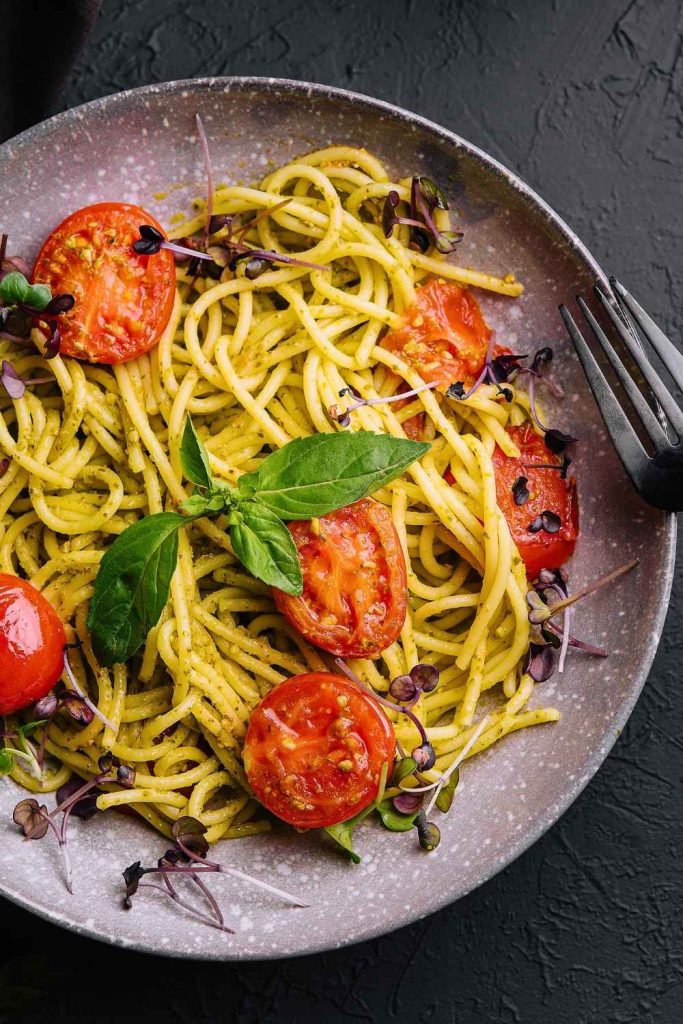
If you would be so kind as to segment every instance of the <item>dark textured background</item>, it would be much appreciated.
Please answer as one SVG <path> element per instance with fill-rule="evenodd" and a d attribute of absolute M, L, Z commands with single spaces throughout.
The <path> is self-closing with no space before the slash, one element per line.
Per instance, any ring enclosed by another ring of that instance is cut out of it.
<path fill-rule="evenodd" d="M 57 930 L 9 904 L 3 904 L 0 1022 L 143 1021 L 150 1024 L 223 1022 L 433 1022 L 437 1024 L 595 1024 L 672 1024 L 683 1020 L 683 805 L 683 691 L 679 677 L 683 583 L 679 577 L 658 658 L 633 717 L 598 776 L 556 827 L 508 869 L 458 904 L 398 933 L 349 949 L 297 960 L 239 966 L 162 961 L 105 947 Z M 62 98 L 65 106 L 148 82 L 203 75 L 244 74 L 300 78 L 340 85 L 392 101 L 440 122 L 487 150 L 530 182 L 568 221 L 604 265 L 632 288 L 675 338 L 681 338 L 683 269 L 681 171 L 683 160 L 683 18 L 678 0 L 467 0 L 463 3 L 421 0 L 104 0 L 103 12 Z"/>

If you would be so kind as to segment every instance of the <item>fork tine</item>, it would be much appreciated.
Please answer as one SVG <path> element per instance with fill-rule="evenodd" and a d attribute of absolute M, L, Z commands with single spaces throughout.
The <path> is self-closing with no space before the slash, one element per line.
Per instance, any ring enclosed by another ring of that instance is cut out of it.
<path fill-rule="evenodd" d="M 645 337 L 653 347 L 657 353 L 678 387 L 683 389 L 683 356 L 633 297 L 620 283 L 616 278 L 610 277 L 610 285 L 618 300 L 629 312 Z"/>
<path fill-rule="evenodd" d="M 639 416 L 648 434 L 659 451 L 670 447 L 670 442 L 665 431 L 639 389 L 589 308 L 583 299 L 579 296 L 577 302 L 603 350 L 607 356 L 628 397 Z"/>
<path fill-rule="evenodd" d="M 583 368 L 597 403 L 606 428 L 627 473 L 637 487 L 648 457 L 635 431 L 622 408 L 567 307 L 562 303 L 559 310 Z"/>
<path fill-rule="evenodd" d="M 683 438 L 683 414 L 660 377 L 648 359 L 640 344 L 615 310 L 607 297 L 597 285 L 594 290 L 611 321 L 629 351 L 631 356 L 660 404 L 667 418 L 679 438 Z"/>

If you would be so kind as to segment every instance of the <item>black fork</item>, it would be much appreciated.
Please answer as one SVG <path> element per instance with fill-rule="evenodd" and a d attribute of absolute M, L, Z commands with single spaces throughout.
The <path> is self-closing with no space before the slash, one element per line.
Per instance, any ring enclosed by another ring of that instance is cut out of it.
<path fill-rule="evenodd" d="M 641 497 L 651 505 L 669 511 L 683 511 L 683 413 L 667 387 L 647 357 L 635 327 L 654 349 L 677 387 L 683 390 L 683 357 L 641 306 L 615 278 L 610 278 L 614 302 L 597 285 L 594 290 L 608 317 L 657 401 L 662 414 L 662 420 L 650 406 L 602 328 L 580 296 L 577 301 L 597 341 L 604 351 L 653 446 L 651 455 L 645 448 L 567 307 L 561 304 L 560 312 L 580 360 L 612 441 L 627 473 Z"/>

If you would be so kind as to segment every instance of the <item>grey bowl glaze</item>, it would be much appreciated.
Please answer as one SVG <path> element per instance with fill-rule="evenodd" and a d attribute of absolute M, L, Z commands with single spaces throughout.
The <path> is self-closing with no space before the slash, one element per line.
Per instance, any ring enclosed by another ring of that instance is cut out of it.
<path fill-rule="evenodd" d="M 222 876 L 213 887 L 236 933 L 233 937 L 180 918 L 180 913 L 153 893 L 141 896 L 131 912 L 121 910 L 121 869 L 133 860 L 153 861 L 164 849 L 164 841 L 140 824 L 115 814 L 73 827 L 76 895 L 66 894 L 56 845 L 50 840 L 23 844 L 10 820 L 19 791 L 6 779 L 0 786 L 0 892 L 55 923 L 119 945 L 167 955 L 213 959 L 260 959 L 302 954 L 367 939 L 427 915 L 480 885 L 521 853 L 558 819 L 599 767 L 630 714 L 652 662 L 668 602 L 674 556 L 674 521 L 637 500 L 610 446 L 578 364 L 564 338 L 556 307 L 605 277 L 572 231 L 515 175 L 456 135 L 401 109 L 348 92 L 290 81 L 237 78 L 177 82 L 120 93 L 61 114 L 0 147 L 0 225 L 11 237 L 11 250 L 30 256 L 45 235 L 64 215 L 85 204 L 109 198 L 140 202 L 165 222 L 204 189 L 202 158 L 196 142 L 194 116 L 199 110 L 207 126 L 218 180 L 251 182 L 271 166 L 310 148 L 344 141 L 366 146 L 380 155 L 397 174 L 427 173 L 448 188 L 467 231 L 457 260 L 497 273 L 514 270 L 527 286 L 521 301 L 483 297 L 484 308 L 501 341 L 524 353 L 548 338 L 557 343 L 559 370 L 568 395 L 552 419 L 581 438 L 577 463 L 583 532 L 571 570 L 575 586 L 637 555 L 642 559 L 638 574 L 577 610 L 576 631 L 610 647 L 608 662 L 572 655 L 566 673 L 538 687 L 536 701 L 558 705 L 562 722 L 515 734 L 466 768 L 438 850 L 427 857 L 413 839 L 366 827 L 359 836 L 362 865 L 348 865 L 314 838 L 283 834 L 221 845 L 218 858 L 308 898 L 311 909 L 292 909 Z"/>

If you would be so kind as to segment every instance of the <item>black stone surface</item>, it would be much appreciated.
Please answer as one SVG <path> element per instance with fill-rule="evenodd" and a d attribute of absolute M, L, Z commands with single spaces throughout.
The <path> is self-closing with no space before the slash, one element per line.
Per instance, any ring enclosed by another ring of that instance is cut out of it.
<path fill-rule="evenodd" d="M 296 960 L 238 966 L 166 961 L 112 949 L 69 935 L 3 902 L 0 1020 L 23 1024 L 120 1021 L 338 1024 L 345 1021 L 525 1024 L 672 1024 L 683 1020 L 683 799 L 683 689 L 680 676 L 683 581 L 678 577 L 659 654 L 633 718 L 599 774 L 562 820 L 526 854 L 481 889 L 431 918 L 387 937 L 341 951 Z M 105 0 L 99 22 L 67 86 L 64 106 L 151 81 L 230 73 L 292 77 L 341 85 L 403 105 L 450 127 L 519 172 L 567 219 L 605 267 L 629 284 L 674 338 L 681 338 L 683 281 L 681 166 L 683 159 L 683 17 L 677 0 L 465 0 L 271 0 Z"/>

